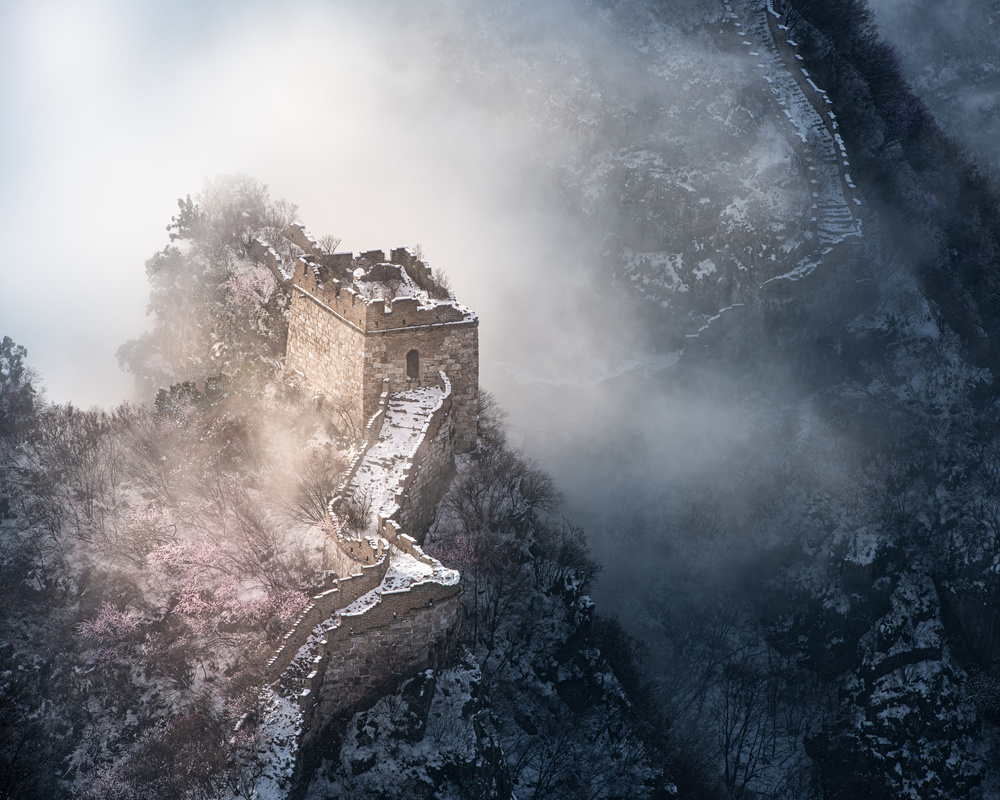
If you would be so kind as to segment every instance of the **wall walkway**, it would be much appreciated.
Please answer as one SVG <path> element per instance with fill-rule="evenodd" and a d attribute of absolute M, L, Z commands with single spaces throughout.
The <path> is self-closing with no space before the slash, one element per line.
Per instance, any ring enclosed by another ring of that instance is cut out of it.
<path fill-rule="evenodd" d="M 385 384 L 378 410 L 367 425 L 365 439 L 329 506 L 325 529 L 329 546 L 336 547 L 352 566 L 350 576 L 337 579 L 331 588 L 315 596 L 294 623 L 267 666 L 264 680 L 279 694 L 295 700 L 302 714 L 300 745 L 309 738 L 314 723 L 363 704 L 394 678 L 441 662 L 452 648 L 460 621 L 459 574 L 423 552 L 416 539 L 404 531 L 433 513 L 440 487 L 453 472 L 451 384 L 442 372 L 436 385 L 415 387 L 393 394 Z M 367 497 L 371 514 L 362 530 L 352 535 L 344 521 L 344 505 Z"/>

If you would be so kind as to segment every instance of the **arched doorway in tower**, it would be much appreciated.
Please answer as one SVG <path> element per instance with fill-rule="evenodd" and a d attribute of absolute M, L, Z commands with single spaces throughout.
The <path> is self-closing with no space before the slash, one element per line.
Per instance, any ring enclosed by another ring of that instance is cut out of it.
<path fill-rule="evenodd" d="M 406 360 L 406 376 L 408 381 L 419 381 L 420 375 L 419 353 L 416 349 L 412 349 L 407 353 Z"/>

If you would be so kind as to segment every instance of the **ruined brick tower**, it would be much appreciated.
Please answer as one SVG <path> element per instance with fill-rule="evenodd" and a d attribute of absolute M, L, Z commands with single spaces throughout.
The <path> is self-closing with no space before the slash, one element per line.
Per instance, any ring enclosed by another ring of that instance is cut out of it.
<path fill-rule="evenodd" d="M 475 448 L 478 417 L 478 317 L 435 282 L 425 264 L 406 248 L 394 249 L 387 260 L 383 251 L 367 251 L 354 258 L 353 253 L 326 253 L 298 224 L 283 231 L 286 238 L 305 253 L 296 259 L 285 369 L 285 376 L 320 394 L 344 428 L 357 435 L 376 411 L 387 379 L 390 394 L 438 382 L 440 370 L 446 374 L 452 385 L 455 453 Z"/>

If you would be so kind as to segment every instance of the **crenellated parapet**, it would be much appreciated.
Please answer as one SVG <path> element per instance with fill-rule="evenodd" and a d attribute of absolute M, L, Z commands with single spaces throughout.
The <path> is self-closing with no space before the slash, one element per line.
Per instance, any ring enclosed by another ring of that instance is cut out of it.
<path fill-rule="evenodd" d="M 428 265 L 407 248 L 392 249 L 387 260 L 384 251 L 374 250 L 361 253 L 324 253 L 300 225 L 285 230 L 297 252 L 291 275 L 293 290 L 285 368 L 286 379 L 318 394 L 333 411 L 340 428 L 357 435 L 375 412 L 387 379 L 392 393 L 436 383 L 439 371 L 446 372 L 454 387 L 455 451 L 464 452 L 475 448 L 478 426 L 478 316 L 459 302 L 436 281 Z"/>
<path fill-rule="evenodd" d="M 292 281 L 298 290 L 362 332 L 373 334 L 392 330 L 449 324 L 478 324 L 475 313 L 452 299 L 434 298 L 411 277 L 401 264 L 378 263 L 366 268 L 354 266 L 366 262 L 364 258 L 355 259 L 351 253 L 301 255 L 296 261 Z"/>
<path fill-rule="evenodd" d="M 455 454 L 476 447 L 478 424 L 478 317 L 441 286 L 425 262 L 407 248 L 359 253 L 328 253 L 301 225 L 286 228 L 278 245 L 260 241 L 253 256 L 293 290 L 284 373 L 287 380 L 318 396 L 341 428 L 357 436 L 361 443 L 328 505 L 325 521 L 314 529 L 322 541 L 324 575 L 333 577 L 299 614 L 265 668 L 264 678 L 275 701 L 296 718 L 292 743 L 299 767 L 329 720 L 372 701 L 394 681 L 428 667 L 442 666 L 455 650 L 461 615 L 459 573 L 423 552 L 419 543 L 455 470 Z"/>
<path fill-rule="evenodd" d="M 337 609 L 346 607 L 377 587 L 383 582 L 390 563 L 388 544 L 384 539 L 372 539 L 360 544 L 353 550 L 358 554 L 357 565 L 359 572 L 336 580 L 333 587 L 313 597 L 295 620 L 276 651 L 265 667 L 265 683 L 271 683 L 278 680 L 286 671 L 299 651 L 306 643 L 311 632 L 334 614 Z"/>

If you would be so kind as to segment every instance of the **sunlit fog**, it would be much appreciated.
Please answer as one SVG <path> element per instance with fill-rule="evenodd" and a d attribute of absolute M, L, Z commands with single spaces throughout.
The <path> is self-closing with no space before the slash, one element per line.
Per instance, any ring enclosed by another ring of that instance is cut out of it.
<path fill-rule="evenodd" d="M 177 198 L 196 194 L 216 175 L 245 173 L 268 185 L 272 196 L 299 205 L 299 219 L 314 233 L 341 236 L 341 251 L 419 244 L 431 265 L 448 273 L 458 298 L 480 314 L 482 383 L 509 409 L 514 438 L 553 469 L 565 459 L 575 473 L 602 433 L 623 428 L 622 437 L 644 439 L 656 473 L 698 460 L 700 436 L 718 437 L 734 424 L 722 398 L 660 399 L 645 425 L 621 416 L 618 387 L 594 389 L 597 382 L 624 372 L 653 374 L 674 362 L 684 340 L 643 326 L 607 261 L 609 246 L 623 230 L 651 251 L 682 249 L 684 206 L 699 202 L 693 192 L 725 191 L 759 160 L 777 163 L 779 182 L 794 180 L 782 136 L 765 127 L 730 158 L 717 158 L 718 118 L 732 114 L 742 86 L 759 91 L 764 82 L 741 53 L 721 53 L 703 34 L 685 35 L 685 26 L 701 18 L 698 4 L 678 8 L 671 25 L 639 6 L 612 18 L 589 4 L 445 3 L 370 5 L 356 3 L 220 6 L 183 5 L 168 11 L 115 3 L 22 3 L 5 7 L 8 177 L 3 188 L 8 255 L 1 312 L 7 332 L 26 347 L 50 399 L 108 406 L 130 397 L 133 389 L 113 357 L 118 346 L 144 329 L 147 286 L 142 263 L 163 246 Z M 665 178 L 628 201 L 657 204 L 639 223 L 622 217 L 615 190 L 655 159 Z M 622 469 L 595 465 L 581 473 L 583 495 Z M 676 274 L 659 303 L 688 306 Z M 685 172 L 707 172 L 706 185 L 679 191 Z M 648 29 L 665 39 L 650 49 Z M 716 311 L 709 297 L 702 320 Z"/>
<path fill-rule="evenodd" d="M 109 405 L 129 396 L 130 387 L 113 360 L 118 344 L 142 330 L 147 289 L 142 262 L 166 243 L 165 231 L 178 197 L 198 193 L 205 179 L 219 174 L 246 173 L 269 185 L 272 194 L 299 205 L 301 219 L 312 231 L 342 236 L 344 250 L 421 244 L 430 261 L 450 274 L 464 302 L 482 312 L 487 360 L 500 358 L 502 341 L 519 343 L 512 360 L 528 348 L 518 329 L 529 329 L 558 360 L 582 357 L 572 339 L 595 325 L 578 319 L 566 306 L 594 301 L 583 278 L 591 273 L 596 246 L 559 201 L 550 165 L 574 140 L 525 117 L 517 95 L 497 96 L 493 86 L 512 53 L 494 52 L 485 79 L 458 80 L 452 73 L 451 50 L 464 59 L 471 25 L 484 23 L 478 9 L 446 4 L 415 8 L 344 3 L 230 6 L 187 4 L 160 10 L 126 3 L 6 3 L 3 12 L 5 120 L 4 239 L 8 244 L 1 314 L 11 335 L 27 347 L 52 399 Z M 536 31 L 540 57 L 552 59 L 545 36 Z M 507 46 L 499 35 L 487 31 L 493 49 Z"/>
<path fill-rule="evenodd" d="M 443 799 L 999 800 L 1000 796 L 1000 303 L 997 3 L 882 0 L 364 0 L 138 3 L 121 0 L 0 1 L 0 696 L 0 796 L 39 800 L 439 798 Z"/>

